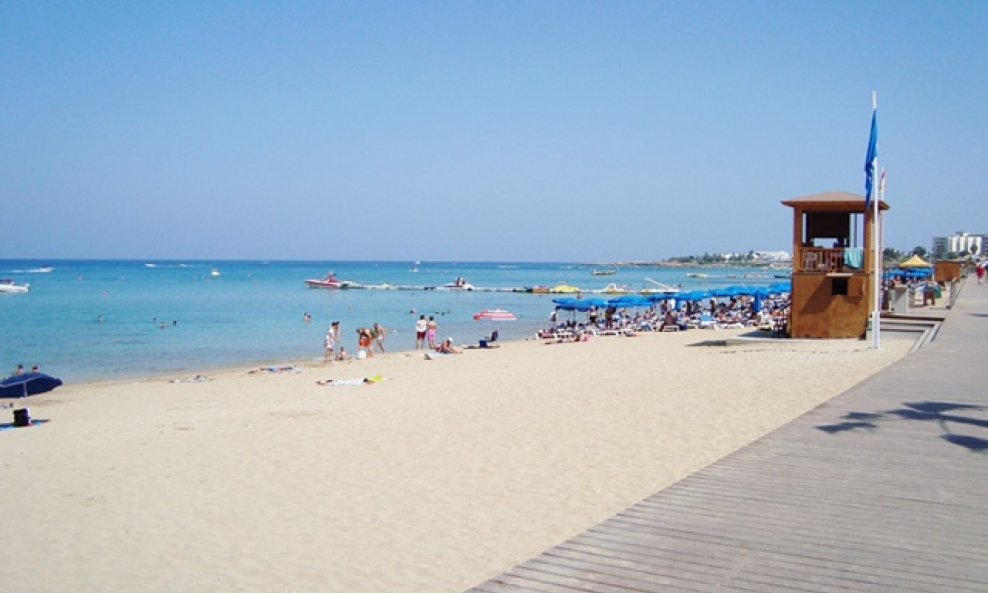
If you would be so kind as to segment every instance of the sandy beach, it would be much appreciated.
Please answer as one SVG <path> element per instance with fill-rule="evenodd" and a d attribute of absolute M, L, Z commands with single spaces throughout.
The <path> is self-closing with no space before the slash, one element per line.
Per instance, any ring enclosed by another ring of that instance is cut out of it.
<path fill-rule="evenodd" d="M 778 341 L 725 346 L 703 343 L 741 334 L 744 330 L 695 331 L 600 338 L 581 344 L 507 343 L 497 350 L 472 350 L 427 362 L 419 351 L 331 365 L 302 360 L 300 372 L 250 374 L 247 369 L 203 370 L 208 382 L 169 382 L 186 376 L 67 386 L 28 401 L 32 417 L 50 421 L 40 426 L 0 432 L 1 516 L 7 533 L 0 544 L 4 590 L 23 592 L 85 591 L 460 592 L 521 562 L 790 421 L 907 354 L 913 338 L 888 335 L 877 352 L 861 341 Z M 315 381 L 377 376 L 385 379 L 373 385 L 319 386 Z"/>

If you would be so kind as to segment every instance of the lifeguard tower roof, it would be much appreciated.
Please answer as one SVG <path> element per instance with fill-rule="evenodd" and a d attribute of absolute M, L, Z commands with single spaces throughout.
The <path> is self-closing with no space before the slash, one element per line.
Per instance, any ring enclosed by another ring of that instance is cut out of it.
<path fill-rule="evenodd" d="M 865 196 L 848 192 L 831 191 L 818 194 L 795 198 L 782 201 L 782 204 L 800 210 L 831 210 L 852 213 L 865 213 Z M 889 205 L 881 200 L 878 207 L 883 211 L 889 210 Z"/>

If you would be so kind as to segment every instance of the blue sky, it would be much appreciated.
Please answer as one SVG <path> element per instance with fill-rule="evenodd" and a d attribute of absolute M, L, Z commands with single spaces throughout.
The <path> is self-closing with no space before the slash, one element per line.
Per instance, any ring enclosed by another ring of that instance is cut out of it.
<path fill-rule="evenodd" d="M 779 201 L 833 189 L 862 193 L 873 89 L 879 93 L 880 164 L 888 170 L 886 245 L 906 250 L 956 230 L 988 232 L 985 165 L 988 161 L 987 2 L 182 2 L 44 2 L 9 0 L 0 3 L 0 201 L 7 220 L 0 258 L 373 259 L 571 261 L 641 260 L 704 252 L 791 248 L 791 211 Z"/>

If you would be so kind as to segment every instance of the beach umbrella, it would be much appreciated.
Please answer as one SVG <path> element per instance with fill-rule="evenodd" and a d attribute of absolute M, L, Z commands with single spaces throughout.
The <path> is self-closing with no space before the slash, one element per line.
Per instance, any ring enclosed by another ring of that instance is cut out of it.
<path fill-rule="evenodd" d="M 489 310 L 485 310 L 473 315 L 473 319 L 480 321 L 484 320 L 491 321 L 513 321 L 517 319 L 514 314 L 508 311 L 501 309 L 493 309 Z"/>
<path fill-rule="evenodd" d="M 760 289 L 759 291 L 755 291 L 752 304 L 752 309 L 754 313 L 759 313 L 762 309 L 762 305 L 763 293 Z"/>
<path fill-rule="evenodd" d="M 607 300 L 608 305 L 619 308 L 636 307 L 649 307 L 652 303 L 644 297 L 639 295 L 627 295 Z"/>
<path fill-rule="evenodd" d="M 490 326 L 490 335 L 493 335 L 493 323 L 498 322 L 515 321 L 516 317 L 514 314 L 506 310 L 500 309 L 491 309 L 482 311 L 473 315 L 473 319 L 477 321 L 488 321 Z"/>
<path fill-rule="evenodd" d="M 63 384 L 60 379 L 41 373 L 37 373 L 32 372 L 18 375 L 14 375 L 0 382 L 0 398 L 22 398 L 50 391 Z"/>
<path fill-rule="evenodd" d="M 931 264 L 925 261 L 917 255 L 913 255 L 912 257 L 905 261 L 899 264 L 899 268 L 904 269 L 930 268 L 933 266 Z"/>

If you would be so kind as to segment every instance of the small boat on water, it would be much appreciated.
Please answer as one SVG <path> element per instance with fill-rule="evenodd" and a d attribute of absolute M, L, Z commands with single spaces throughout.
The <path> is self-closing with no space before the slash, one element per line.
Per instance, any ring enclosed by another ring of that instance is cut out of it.
<path fill-rule="evenodd" d="M 215 267 L 211 269 L 210 274 L 211 277 L 217 277 L 221 276 L 219 269 Z"/>
<path fill-rule="evenodd" d="M 24 284 L 19 284 L 10 279 L 0 279 L 0 293 L 12 294 L 15 293 L 26 293 L 30 291 L 30 285 L 26 283 Z"/>
<path fill-rule="evenodd" d="M 709 276 L 709 274 L 703 273 L 687 273 L 686 277 L 691 278 L 696 278 L 701 279 L 710 277 Z"/>
<path fill-rule="evenodd" d="M 650 286 L 645 287 L 641 292 L 643 295 L 658 294 L 674 295 L 680 291 L 681 286 L 673 286 L 659 282 L 653 279 L 646 277 L 645 280 L 650 283 Z"/>
<path fill-rule="evenodd" d="M 617 269 L 613 268 L 604 268 L 600 269 L 596 268 L 591 269 L 591 274 L 595 276 L 603 276 L 614 275 L 617 273 Z"/>
<path fill-rule="evenodd" d="M 629 294 L 633 292 L 632 290 L 625 286 L 619 286 L 612 282 L 603 287 L 599 292 L 605 294 Z"/>
<path fill-rule="evenodd" d="M 9 270 L 9 273 L 16 274 L 34 274 L 49 273 L 53 272 L 55 268 L 49 265 L 43 265 L 37 268 Z"/>
<path fill-rule="evenodd" d="M 352 281 L 342 280 L 338 279 L 333 272 L 329 272 L 325 278 L 319 279 L 309 279 L 305 280 L 306 285 L 310 288 L 337 289 L 349 289 L 364 288 L 364 286 Z"/>
<path fill-rule="evenodd" d="M 443 290 L 466 291 L 471 291 L 476 290 L 474 286 L 468 282 L 462 277 L 457 277 L 453 282 L 447 283 L 437 289 Z"/>
<path fill-rule="evenodd" d="M 571 285 L 561 284 L 549 289 L 549 292 L 555 294 L 566 294 L 577 293 L 581 292 L 581 288 Z"/>

